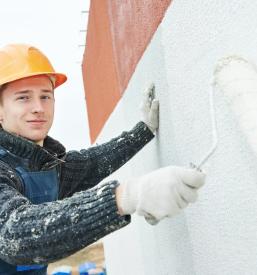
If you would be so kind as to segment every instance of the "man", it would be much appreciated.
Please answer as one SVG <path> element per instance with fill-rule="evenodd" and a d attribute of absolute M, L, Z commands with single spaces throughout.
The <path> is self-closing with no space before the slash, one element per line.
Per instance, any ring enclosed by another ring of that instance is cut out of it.
<path fill-rule="evenodd" d="M 130 179 L 124 182 L 111 181 L 98 185 L 99 182 L 123 165 L 154 137 L 153 133 L 158 128 L 158 101 L 145 100 L 143 106 L 144 121 L 139 122 L 131 131 L 126 132 L 106 143 L 86 150 L 66 152 L 61 144 L 47 135 L 53 121 L 54 111 L 54 89 L 66 81 L 66 76 L 55 71 L 46 56 L 35 47 L 21 44 L 12 44 L 0 49 L 0 120 L 1 124 L 0 135 L 0 274 L 46 274 L 47 264 L 69 255 L 92 243 L 106 235 L 130 223 L 130 215 L 136 212 L 151 221 L 158 221 L 166 217 L 174 216 L 197 198 L 197 191 L 204 183 L 204 174 L 198 171 L 171 166 L 159 169 L 139 178 Z"/>

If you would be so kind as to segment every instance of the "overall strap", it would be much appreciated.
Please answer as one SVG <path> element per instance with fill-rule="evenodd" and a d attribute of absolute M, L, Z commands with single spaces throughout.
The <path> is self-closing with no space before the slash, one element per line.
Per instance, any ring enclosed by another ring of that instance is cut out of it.
<path fill-rule="evenodd" d="M 31 202 L 35 204 L 40 203 L 46 201 L 51 201 L 57 199 L 58 188 L 55 186 L 58 186 L 58 182 L 57 175 L 55 178 L 55 173 L 58 173 L 52 170 L 50 171 L 28 172 L 24 167 L 20 166 L 13 168 L 10 165 L 7 161 L 9 156 L 14 157 L 8 151 L 1 147 L 0 148 L 0 160 L 3 165 L 9 170 L 11 169 L 19 180 L 23 188 L 24 194 Z M 4 262 L 0 259 L 0 274 L 14 274 L 43 275 L 47 275 L 47 265 L 21 265 L 15 266 Z M 55 193 L 51 196 L 46 197 L 42 196 L 37 197 L 37 192 L 40 194 L 42 191 L 50 194 Z M 44 190 L 44 178 L 46 179 L 45 181 L 53 181 L 53 188 L 49 187 L 49 182 L 46 185 L 46 190 Z M 39 188 L 38 190 L 37 184 Z M 1 273 L 2 271 L 5 273 Z"/>

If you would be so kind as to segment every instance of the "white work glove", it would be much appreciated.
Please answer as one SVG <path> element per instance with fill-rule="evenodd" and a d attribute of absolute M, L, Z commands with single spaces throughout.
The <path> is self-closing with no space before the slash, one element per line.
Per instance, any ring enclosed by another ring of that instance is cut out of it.
<path fill-rule="evenodd" d="M 151 84 L 147 90 L 143 93 L 143 98 L 142 102 L 140 106 L 140 109 L 142 113 L 142 121 L 147 125 L 150 130 L 154 133 L 158 127 L 159 123 L 159 101 L 156 99 L 154 99 L 154 84 Z"/>
<path fill-rule="evenodd" d="M 132 214 L 135 212 L 139 215 L 144 216 L 149 223 L 154 224 L 166 217 L 170 217 L 176 215 L 190 203 L 196 202 L 198 196 L 197 191 L 205 183 L 205 174 L 194 169 L 189 169 L 173 166 L 168 166 L 156 170 L 138 178 L 131 179 L 124 182 L 122 195 L 121 196 L 120 207 L 123 214 Z M 147 219 L 152 219 L 152 223 Z"/>

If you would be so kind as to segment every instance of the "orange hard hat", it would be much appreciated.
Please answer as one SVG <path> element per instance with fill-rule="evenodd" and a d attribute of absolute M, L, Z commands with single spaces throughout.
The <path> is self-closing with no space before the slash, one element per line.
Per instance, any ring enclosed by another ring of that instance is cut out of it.
<path fill-rule="evenodd" d="M 43 75 L 47 75 L 52 78 L 52 76 L 55 80 L 53 84 L 55 88 L 64 83 L 67 79 L 66 75 L 61 73 L 57 73 L 54 69 L 47 57 L 38 49 L 30 45 L 24 44 L 10 44 L 0 49 L 0 86 L 9 82 L 32 76 Z"/>

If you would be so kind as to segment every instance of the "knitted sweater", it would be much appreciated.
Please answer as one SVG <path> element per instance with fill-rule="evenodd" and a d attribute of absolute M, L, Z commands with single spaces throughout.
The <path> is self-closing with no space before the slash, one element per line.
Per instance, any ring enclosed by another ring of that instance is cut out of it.
<path fill-rule="evenodd" d="M 115 138 L 108 142 L 85 150 L 65 152 L 65 148 L 57 141 L 49 137 L 46 138 L 42 147 L 28 140 L 9 133 L 0 129 L 0 145 L 12 153 L 28 161 L 31 171 L 38 171 L 47 170 L 57 165 L 60 182 L 58 200 L 37 205 L 32 204 L 24 195 L 23 184 L 12 166 L 0 161 L 0 258 L 13 265 L 30 264 L 46 264 L 70 255 L 110 233 L 127 225 L 130 221 L 130 216 L 119 216 L 117 208 L 114 191 L 118 184 L 116 180 L 98 184 L 103 179 L 119 168 L 138 152 L 141 148 L 151 140 L 154 136 L 143 122 L 139 122 L 131 131 L 122 133 L 119 137 Z"/>

